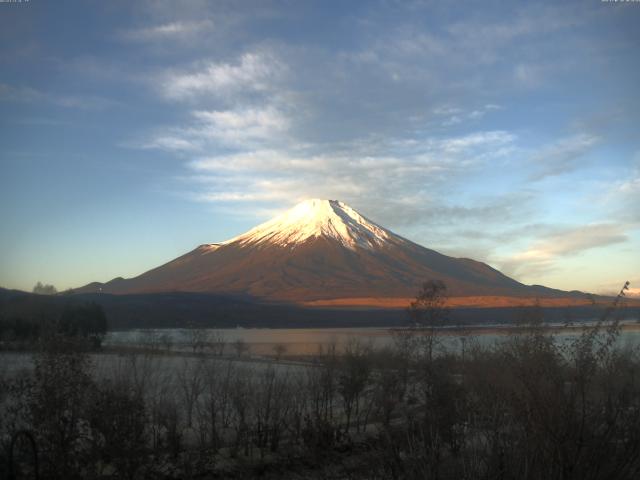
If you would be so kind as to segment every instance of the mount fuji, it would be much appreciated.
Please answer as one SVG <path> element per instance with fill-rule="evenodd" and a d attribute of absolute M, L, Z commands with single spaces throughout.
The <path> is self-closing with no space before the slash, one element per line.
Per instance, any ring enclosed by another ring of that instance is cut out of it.
<path fill-rule="evenodd" d="M 477 298 L 568 297 L 577 294 L 536 286 L 526 286 L 484 263 L 466 258 L 453 258 L 424 247 L 402 237 L 375 223 L 340 201 L 315 199 L 302 202 L 286 212 L 236 237 L 221 243 L 205 244 L 163 265 L 130 279 L 117 278 L 106 283 L 95 282 L 78 289 L 78 293 L 101 292 L 115 294 L 131 294 L 173 292 L 189 292 L 246 295 L 267 301 L 290 302 L 311 305 L 355 305 L 372 304 L 394 306 L 394 299 L 404 301 L 415 296 L 421 284 L 430 278 L 444 281 L 451 297 Z"/>

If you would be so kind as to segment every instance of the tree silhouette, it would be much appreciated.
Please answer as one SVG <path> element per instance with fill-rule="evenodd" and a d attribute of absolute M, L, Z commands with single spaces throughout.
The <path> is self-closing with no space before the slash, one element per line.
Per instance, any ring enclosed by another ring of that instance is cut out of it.
<path fill-rule="evenodd" d="M 48 284 L 42 284 L 42 282 L 38 281 L 36 285 L 33 288 L 33 293 L 44 295 L 54 295 L 57 293 L 57 289 L 52 285 Z"/>
<path fill-rule="evenodd" d="M 433 356 L 433 352 L 436 342 L 437 328 L 443 326 L 449 318 L 449 310 L 446 306 L 447 295 L 445 283 L 439 280 L 429 280 L 424 282 L 415 300 L 411 302 L 408 311 L 412 324 L 413 329 L 419 330 L 421 342 L 424 348 L 427 358 L 431 360 Z"/>

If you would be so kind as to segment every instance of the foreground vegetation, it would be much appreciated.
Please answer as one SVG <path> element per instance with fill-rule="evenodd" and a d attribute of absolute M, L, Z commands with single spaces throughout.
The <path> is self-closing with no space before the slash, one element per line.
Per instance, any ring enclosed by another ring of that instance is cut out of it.
<path fill-rule="evenodd" d="M 443 352 L 433 329 L 445 319 L 437 285 L 418 299 L 411 308 L 415 327 L 396 332 L 394 347 L 378 351 L 355 341 L 341 351 L 325 347 L 307 367 L 285 367 L 272 363 L 255 370 L 231 358 L 201 354 L 176 359 L 176 368 L 157 368 L 166 355 L 159 351 L 122 357 L 119 368 L 97 369 L 85 338 L 59 333 L 40 339 L 39 351 L 33 355 L 34 368 L 19 375 L 6 373 L 1 380 L 0 397 L 1 466 L 3 478 L 32 478 L 37 468 L 41 478 L 260 478 L 433 479 L 562 479 L 637 478 L 640 472 L 640 351 L 614 347 L 619 328 L 611 310 L 604 312 L 599 325 L 568 341 L 558 342 L 545 329 L 540 309 L 532 308 L 511 337 L 491 348 L 483 348 L 464 336 L 461 352 Z"/>

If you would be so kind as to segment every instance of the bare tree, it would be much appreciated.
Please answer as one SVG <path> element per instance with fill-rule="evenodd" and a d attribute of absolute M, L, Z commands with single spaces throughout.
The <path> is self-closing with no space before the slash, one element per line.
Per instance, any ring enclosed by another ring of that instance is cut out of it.
<path fill-rule="evenodd" d="M 173 339 L 169 333 L 164 333 L 159 336 L 159 341 L 164 348 L 167 352 L 171 351 L 173 344 Z"/>
<path fill-rule="evenodd" d="M 233 342 L 233 347 L 235 351 L 238 358 L 242 357 L 249 349 L 248 345 L 246 343 L 243 339 L 240 338 Z"/>
<path fill-rule="evenodd" d="M 224 354 L 225 346 L 226 348 L 227 341 L 223 332 L 218 330 L 217 330 L 210 333 L 209 340 L 213 350 L 214 355 L 221 356 Z"/>
<path fill-rule="evenodd" d="M 209 360 L 203 363 L 203 390 L 201 400 L 197 405 L 198 423 L 201 432 L 200 436 L 203 447 L 210 446 L 216 453 L 220 445 L 220 409 L 221 399 L 224 395 L 224 391 L 221 387 L 220 376 L 216 362 Z"/>
<path fill-rule="evenodd" d="M 38 444 L 47 449 L 49 453 L 46 458 L 45 469 L 53 478 L 70 478 L 83 460 L 82 440 L 83 436 L 82 420 L 86 418 L 90 395 L 95 386 L 90 376 L 91 360 L 83 350 L 82 345 L 62 337 L 52 337 L 45 342 L 42 350 L 34 358 L 34 387 L 29 400 L 30 417 L 34 428 L 38 433 Z"/>
<path fill-rule="evenodd" d="M 146 427 L 148 423 L 144 400 L 139 396 L 126 384 L 113 384 L 107 380 L 100 385 L 92 400 L 88 418 L 92 431 L 91 437 L 94 451 L 93 456 L 93 463 L 98 466 L 105 465 L 105 459 L 110 459 L 118 475 L 123 478 L 133 479 L 146 461 L 148 440 Z"/>
<path fill-rule="evenodd" d="M 232 424 L 235 431 L 235 438 L 231 450 L 232 457 L 236 457 L 242 448 L 244 455 L 248 456 L 250 452 L 250 427 L 249 423 L 251 399 L 252 391 L 249 379 L 251 375 L 243 374 L 239 374 L 234 377 L 233 382 L 230 386 L 230 397 L 233 417 Z"/>
<path fill-rule="evenodd" d="M 202 352 L 208 344 L 209 340 L 209 332 L 205 329 L 193 326 L 188 329 L 188 343 L 194 353 Z"/>
<path fill-rule="evenodd" d="M 183 358 L 181 367 L 178 371 L 177 378 L 186 415 L 186 424 L 190 429 L 193 425 L 193 414 L 200 396 L 203 391 L 203 380 L 202 376 L 203 364 L 201 361 L 194 361 L 189 358 Z"/>
<path fill-rule="evenodd" d="M 361 397 L 364 392 L 371 373 L 370 348 L 365 346 L 355 339 L 351 339 L 347 344 L 343 355 L 339 364 L 338 379 L 338 390 L 342 398 L 346 417 L 345 434 L 349 431 L 352 419 L 356 420 L 356 430 L 360 427 L 358 422 L 360 411 L 361 401 Z"/>
<path fill-rule="evenodd" d="M 380 353 L 381 359 L 375 371 L 374 388 L 374 399 L 378 413 L 382 420 L 382 424 L 385 429 L 389 429 L 392 415 L 401 403 L 404 397 L 406 386 L 406 363 L 404 359 L 394 351 L 389 349 Z"/>
<path fill-rule="evenodd" d="M 277 344 L 273 346 L 273 353 L 274 351 L 276 361 L 279 361 L 282 357 L 287 351 L 287 347 L 283 344 Z"/>
<path fill-rule="evenodd" d="M 252 406 L 251 410 L 252 414 L 254 439 L 255 443 L 259 449 L 262 458 L 267 448 L 274 452 L 277 450 L 287 421 L 287 415 L 289 407 L 288 396 L 288 377 L 286 373 L 278 372 L 271 364 L 253 384 Z"/>
<path fill-rule="evenodd" d="M 446 294 L 446 285 L 441 280 L 429 280 L 424 283 L 414 301 L 411 302 L 408 311 L 413 327 L 418 334 L 425 355 L 428 360 L 432 362 L 434 350 L 437 344 L 437 329 L 445 324 L 449 317 L 449 310 L 446 306 L 447 297 Z"/>

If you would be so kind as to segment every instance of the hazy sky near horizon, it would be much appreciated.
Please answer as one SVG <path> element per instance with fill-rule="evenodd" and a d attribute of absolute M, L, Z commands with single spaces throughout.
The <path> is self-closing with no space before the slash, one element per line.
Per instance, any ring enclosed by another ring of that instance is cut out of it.
<path fill-rule="evenodd" d="M 442 253 L 482 260 L 523 282 L 595 292 L 616 292 L 625 280 L 640 288 L 640 2 L 580 2 L 284 1 L 175 2 L 171 1 L 49 2 L 34 0 L 25 3 L 0 3 L 0 286 L 30 290 L 38 280 L 63 289 L 120 276 L 134 276 L 205 243 L 227 240 L 302 200 L 313 197 L 340 199 L 394 232 Z"/>

